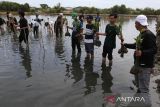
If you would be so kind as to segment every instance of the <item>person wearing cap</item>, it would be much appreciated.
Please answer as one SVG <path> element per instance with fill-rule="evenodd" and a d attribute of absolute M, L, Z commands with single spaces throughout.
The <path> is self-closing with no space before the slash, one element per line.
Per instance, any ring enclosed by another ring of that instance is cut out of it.
<path fill-rule="evenodd" d="M 87 54 L 87 58 L 88 56 L 90 59 L 90 55 L 92 59 L 94 56 L 94 41 L 95 27 L 93 23 L 92 24 L 93 18 L 93 16 L 91 15 L 88 16 L 87 17 L 87 22 L 84 35 L 85 35 L 85 41 L 84 39 L 85 45 L 85 49 Z"/>
<path fill-rule="evenodd" d="M 118 36 L 121 41 L 123 41 L 123 37 L 117 25 L 116 24 L 116 23 L 118 16 L 117 14 L 110 14 L 109 17 L 109 24 L 107 24 L 105 29 L 105 33 L 101 33 L 97 32 L 96 34 L 99 39 L 99 35 L 107 36 L 106 37 L 104 43 L 102 57 L 103 57 L 102 62 L 102 64 L 105 64 L 106 62 L 106 56 L 108 56 L 109 64 L 109 66 L 112 66 L 112 61 L 113 57 L 112 52 L 113 54 L 113 49 L 116 48 L 116 35 Z"/>
<path fill-rule="evenodd" d="M 78 52 L 79 53 L 81 53 L 80 40 L 81 36 L 82 37 L 81 33 L 83 32 L 83 27 L 77 17 L 77 13 L 72 13 L 72 19 L 74 20 L 72 24 L 74 26 L 72 27 L 66 26 L 70 29 L 72 29 L 72 37 L 71 35 L 72 39 L 72 51 L 75 52 L 77 46 Z"/>
<path fill-rule="evenodd" d="M 154 63 L 154 58 L 157 51 L 156 40 L 156 36 L 146 27 L 148 26 L 147 17 L 144 15 L 139 15 L 136 17 L 135 26 L 136 28 L 140 33 L 139 37 L 140 36 L 141 36 L 142 42 L 140 45 L 140 49 L 138 49 L 136 43 L 130 44 L 124 43 L 124 46 L 131 49 L 135 49 L 134 56 L 134 60 L 136 60 L 138 56 L 139 58 L 139 71 L 136 75 L 135 73 L 135 82 L 138 89 L 137 92 L 140 93 L 149 93 L 149 90 L 150 76 L 153 71 Z"/>
<path fill-rule="evenodd" d="M 28 30 L 29 27 L 28 22 L 24 16 L 25 16 L 25 14 L 22 10 L 21 12 L 20 10 L 19 15 L 20 18 L 19 23 L 20 34 L 19 38 L 19 42 L 20 46 L 23 40 L 28 46 L 28 42 L 29 28 Z M 17 25 L 17 27 L 18 27 L 18 26 Z"/>

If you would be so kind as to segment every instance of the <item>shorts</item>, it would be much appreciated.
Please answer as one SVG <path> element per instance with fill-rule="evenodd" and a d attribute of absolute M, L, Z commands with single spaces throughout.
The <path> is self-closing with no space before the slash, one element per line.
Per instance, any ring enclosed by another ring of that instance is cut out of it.
<path fill-rule="evenodd" d="M 85 43 L 85 48 L 86 52 L 93 55 L 94 53 L 94 43 Z"/>

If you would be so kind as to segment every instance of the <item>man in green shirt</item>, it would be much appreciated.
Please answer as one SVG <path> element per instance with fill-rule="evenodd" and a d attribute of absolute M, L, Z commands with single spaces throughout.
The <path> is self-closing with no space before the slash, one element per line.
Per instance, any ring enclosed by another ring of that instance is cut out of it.
<path fill-rule="evenodd" d="M 103 56 L 102 64 L 103 63 L 107 62 L 106 61 L 106 55 L 108 58 L 110 67 L 112 64 L 113 55 L 112 57 L 113 49 L 116 48 L 116 36 L 117 34 L 119 38 L 123 43 L 123 37 L 120 31 L 120 29 L 116 24 L 117 16 L 118 18 L 117 14 L 110 14 L 109 17 L 109 22 L 111 22 L 107 25 L 106 26 L 105 33 L 101 33 L 97 32 L 96 34 L 98 35 L 96 36 L 101 35 L 106 36 L 104 43 L 102 56 Z"/>
<path fill-rule="evenodd" d="M 66 26 L 68 27 L 68 28 L 72 30 L 72 38 L 71 36 L 72 40 L 72 51 L 75 52 L 77 46 L 78 53 L 80 54 L 81 53 L 81 49 L 80 44 L 81 41 L 80 41 L 82 37 L 81 33 L 83 32 L 83 28 L 82 23 L 78 20 L 77 16 L 79 15 L 76 13 L 72 13 L 73 24 L 72 22 L 73 27 Z"/>

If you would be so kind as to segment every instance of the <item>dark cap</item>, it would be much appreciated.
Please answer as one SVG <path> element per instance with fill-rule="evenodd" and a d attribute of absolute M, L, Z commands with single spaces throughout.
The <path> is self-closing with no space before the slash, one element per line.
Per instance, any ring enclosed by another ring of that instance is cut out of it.
<path fill-rule="evenodd" d="M 92 15 L 88 15 L 87 18 L 88 19 L 89 19 L 93 20 L 93 16 Z"/>
<path fill-rule="evenodd" d="M 25 12 L 23 10 L 19 10 L 18 12 L 20 16 L 21 15 L 23 18 L 25 16 Z"/>

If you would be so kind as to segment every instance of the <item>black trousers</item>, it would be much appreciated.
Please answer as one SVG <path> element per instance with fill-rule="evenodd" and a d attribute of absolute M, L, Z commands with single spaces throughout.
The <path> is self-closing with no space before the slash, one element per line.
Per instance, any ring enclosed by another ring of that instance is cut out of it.
<path fill-rule="evenodd" d="M 19 43 L 22 43 L 23 40 L 27 45 L 28 43 L 28 37 L 29 33 L 28 29 L 23 30 L 23 28 L 20 32 L 19 41 Z"/>
<path fill-rule="evenodd" d="M 57 26 L 56 29 L 56 37 L 60 36 L 58 35 L 62 36 L 63 31 L 63 27 L 59 26 Z"/>
<path fill-rule="evenodd" d="M 35 26 L 34 25 L 33 30 L 34 35 L 38 35 L 38 32 L 39 26 Z"/>
<path fill-rule="evenodd" d="M 77 37 L 72 37 L 72 50 L 75 51 L 76 47 L 77 47 L 79 54 L 81 52 L 80 41 Z"/>
<path fill-rule="evenodd" d="M 108 56 L 108 60 L 112 60 L 113 58 L 113 54 L 112 56 L 113 50 L 113 48 L 107 46 L 103 46 L 103 53 L 102 54 L 103 58 L 107 58 L 105 57 Z"/>

